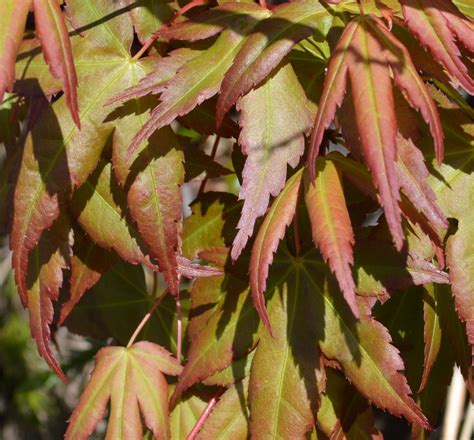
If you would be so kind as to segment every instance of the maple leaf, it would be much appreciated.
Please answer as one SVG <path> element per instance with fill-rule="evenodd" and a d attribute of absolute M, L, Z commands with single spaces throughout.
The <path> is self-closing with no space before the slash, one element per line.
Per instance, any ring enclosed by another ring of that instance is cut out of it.
<path fill-rule="evenodd" d="M 15 278 L 22 300 L 26 302 L 25 274 L 28 266 L 29 254 L 40 238 L 42 231 L 49 228 L 60 213 L 60 204 L 69 199 L 74 187 L 80 186 L 97 165 L 103 148 L 114 127 L 112 123 L 102 123 L 111 110 L 102 105 L 113 92 L 114 86 L 119 82 L 126 83 L 140 63 L 130 64 L 127 46 L 131 44 L 133 34 L 131 24 L 126 16 L 122 15 L 111 20 L 105 25 L 110 32 L 101 27 L 89 30 L 86 38 L 75 37 L 73 43 L 78 45 L 80 57 L 75 57 L 80 86 L 79 101 L 81 112 L 82 127 L 80 131 L 66 115 L 66 99 L 59 99 L 45 111 L 27 137 L 15 186 L 15 196 L 10 243 L 13 253 L 12 261 L 15 272 Z M 68 1 L 68 7 L 78 23 L 91 21 L 89 2 L 78 2 L 85 6 L 77 11 L 78 3 L 74 1 Z M 91 65 L 89 54 L 101 49 L 95 45 L 98 40 L 101 45 L 111 44 L 105 60 Z M 113 8 L 108 4 L 102 7 L 104 15 Z M 98 4 L 94 4 L 92 19 L 97 12 Z M 124 37 L 120 39 L 115 36 L 116 29 Z M 90 80 L 94 80 L 94 87 L 89 87 Z M 127 31 L 129 38 L 125 38 Z"/>
<path fill-rule="evenodd" d="M 7 0 L 0 3 L 0 15 L 2 18 L 2 24 L 0 32 L 0 102 L 3 101 L 5 91 L 12 91 L 15 75 L 15 61 L 22 39 L 27 16 L 31 4 L 31 0 Z"/>
<path fill-rule="evenodd" d="M 346 76 L 350 77 L 355 122 L 364 158 L 373 175 L 374 179 L 396 247 L 400 250 L 403 242 L 403 233 L 401 229 L 401 214 L 398 204 L 400 199 L 399 192 L 400 185 L 394 164 L 397 157 L 397 147 L 396 142 L 397 128 L 389 68 L 390 64 L 396 83 L 405 92 L 410 104 L 420 110 L 432 129 L 437 149 L 438 160 L 442 159 L 442 133 L 434 104 L 428 94 L 411 61 L 407 52 L 400 52 L 401 45 L 392 37 L 389 41 L 382 24 L 374 18 L 359 17 L 347 25 L 336 47 L 330 61 L 310 143 L 309 163 L 311 178 L 314 179 L 315 160 L 325 130 L 333 119 L 337 107 L 341 105 L 345 92 Z M 401 69 L 394 60 L 402 58 L 406 69 Z"/>
<path fill-rule="evenodd" d="M 140 412 L 146 425 L 153 433 L 156 438 L 169 438 L 168 401 L 168 385 L 163 374 L 172 375 L 179 375 L 182 368 L 176 359 L 168 352 L 158 345 L 143 341 L 126 348 L 122 347 L 107 347 L 100 350 L 96 357 L 96 365 L 89 381 L 71 417 L 65 439 L 87 439 L 97 424 L 105 414 L 109 399 L 111 403 L 111 409 L 106 438 L 111 439 L 125 438 L 130 440 L 143 438 L 143 429 Z"/>
<path fill-rule="evenodd" d="M 461 59 L 461 54 L 454 41 L 456 36 L 464 30 L 464 26 L 460 25 L 459 21 L 463 23 L 463 19 L 452 20 L 449 21 L 445 18 L 451 14 L 441 12 L 438 8 L 440 5 L 443 9 L 445 4 L 449 5 L 449 1 L 415 0 L 402 0 L 402 9 L 405 22 L 407 26 L 411 31 L 419 40 L 425 48 L 429 48 L 433 56 L 447 71 L 450 75 L 454 86 L 458 86 L 459 84 L 469 92 L 474 94 L 474 81 L 469 75 L 467 67 L 463 63 Z M 451 30 L 454 27 L 459 28 L 459 32 Z M 465 26 L 469 26 L 466 22 Z"/>
<path fill-rule="evenodd" d="M 268 76 L 278 65 L 298 41 L 310 36 L 315 33 L 322 38 L 326 35 L 332 23 L 332 15 L 316 0 L 303 0 L 280 5 L 276 7 L 271 16 L 258 25 L 247 39 L 238 54 L 232 66 L 226 74 L 222 84 L 216 110 L 217 122 L 219 126 L 225 115 L 237 101 L 239 97 L 250 91 L 252 87 L 256 86 Z"/>
<path fill-rule="evenodd" d="M 277 249 L 280 241 L 284 236 L 286 228 L 292 220 L 295 214 L 303 172 L 301 169 L 289 179 L 283 190 L 275 200 L 265 218 L 256 237 L 252 250 L 249 267 L 252 296 L 255 306 L 266 328 L 271 332 L 271 324 L 265 306 L 265 302 L 263 296 L 266 289 L 266 282 L 270 265 L 273 259 L 273 255 Z"/>
<path fill-rule="evenodd" d="M 35 29 L 43 48 L 45 58 L 49 65 L 53 76 L 62 80 L 67 105 L 74 121 L 79 128 L 80 126 L 80 121 L 77 96 L 77 90 L 78 82 L 72 54 L 71 44 L 63 15 L 58 2 L 55 0 L 32 0 L 35 17 Z"/>
<path fill-rule="evenodd" d="M 28 304 L 28 311 L 30 319 L 30 325 L 32 336 L 36 341 L 39 353 L 51 368 L 66 382 L 66 378 L 57 361 L 49 344 L 50 334 L 50 326 L 53 321 L 53 302 L 58 300 L 59 292 L 63 282 L 63 270 L 69 266 L 70 254 L 69 235 L 69 226 L 66 217 L 60 217 L 55 223 L 50 231 L 46 232 L 32 252 L 32 264 L 28 267 L 27 282 L 27 295 L 25 303 Z"/>
<path fill-rule="evenodd" d="M 184 394 L 177 405 L 172 410 L 170 416 L 170 431 L 172 439 L 186 439 L 194 427 L 203 411 L 206 410 L 207 402 L 210 398 L 208 392 L 194 390 Z"/>
<path fill-rule="evenodd" d="M 249 386 L 249 402 L 251 410 L 250 429 L 252 438 L 302 438 L 314 425 L 314 413 L 319 404 L 319 393 L 325 385 L 325 375 L 317 342 L 318 324 L 311 313 L 315 310 L 307 305 L 312 302 L 308 298 L 314 294 L 305 285 L 298 271 L 292 271 L 291 264 L 273 265 L 273 269 L 278 268 L 278 275 L 272 278 L 271 282 L 275 287 L 269 289 L 272 294 L 268 307 L 270 317 L 273 323 L 271 336 L 264 328 L 260 335 L 260 340 L 252 363 Z"/>
<path fill-rule="evenodd" d="M 212 46 L 202 54 L 186 62 L 174 78 L 170 79 L 166 84 L 165 89 L 160 98 L 160 103 L 152 112 L 150 118 L 136 135 L 131 144 L 128 151 L 129 157 L 144 140 L 151 136 L 153 132 L 167 125 L 177 117 L 186 114 L 203 101 L 215 95 L 219 90 L 224 75 L 231 65 L 238 51 L 245 40 L 245 34 L 255 26 L 257 19 L 262 18 L 268 15 L 268 11 L 260 8 L 252 15 L 248 15 L 245 21 L 242 21 L 238 32 L 228 29 L 223 32 Z M 212 70 L 207 69 L 209 65 L 213 66 Z"/>
<path fill-rule="evenodd" d="M 248 418 L 248 409 L 242 405 L 242 400 L 246 401 L 248 396 L 248 379 L 244 379 L 243 381 L 231 386 L 223 393 L 208 419 L 206 421 L 196 438 L 200 440 L 211 439 L 220 439 L 231 438 L 237 440 L 245 440 L 249 437 Z"/>
<path fill-rule="evenodd" d="M 310 127 L 310 113 L 306 105 L 306 98 L 291 65 L 287 64 L 282 67 L 262 85 L 242 98 L 238 106 L 241 113 L 239 123 L 242 128 L 239 139 L 242 150 L 247 157 L 242 175 L 243 183 L 238 197 L 245 200 L 237 227 L 239 231 L 234 240 L 231 256 L 234 260 L 238 258 L 252 233 L 256 218 L 264 214 L 268 206 L 270 195 L 277 196 L 285 185 L 287 164 L 295 168 L 304 150 L 304 134 Z"/>
<path fill-rule="evenodd" d="M 359 313 L 355 297 L 356 287 L 352 275 L 350 267 L 354 262 L 352 250 L 354 239 L 351 223 L 344 196 L 341 179 L 334 164 L 330 161 L 321 158 L 316 161 L 316 177 L 313 184 L 307 178 L 305 182 L 305 200 L 311 222 L 313 241 L 319 248 L 325 260 L 329 262 L 329 266 L 335 274 L 345 298 L 355 316 L 359 317 Z"/>

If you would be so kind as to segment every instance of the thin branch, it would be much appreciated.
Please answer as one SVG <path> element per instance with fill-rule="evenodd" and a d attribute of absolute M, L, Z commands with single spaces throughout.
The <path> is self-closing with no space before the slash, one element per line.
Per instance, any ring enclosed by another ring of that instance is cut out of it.
<path fill-rule="evenodd" d="M 197 435 L 210 415 L 217 403 L 220 397 L 223 393 L 223 390 L 219 390 L 212 398 L 208 403 L 205 409 L 198 420 L 190 433 L 187 437 L 187 440 L 194 440 Z"/>
<path fill-rule="evenodd" d="M 457 436 L 463 413 L 466 391 L 464 380 L 457 366 L 454 370 L 453 377 L 449 388 L 445 413 L 443 423 L 443 430 L 441 438 L 443 440 L 449 440 L 457 438 Z"/>
<path fill-rule="evenodd" d="M 220 136 L 216 136 L 210 156 L 212 160 L 214 160 L 217 153 L 217 151 L 220 141 L 221 137 Z M 208 176 L 206 173 L 206 175 L 202 182 L 198 191 L 198 195 L 200 195 L 203 193 L 208 180 Z"/>
<path fill-rule="evenodd" d="M 127 345 L 128 349 L 135 341 L 137 337 L 151 317 L 155 311 L 158 306 L 164 298 L 167 295 L 168 291 L 165 291 L 162 295 L 155 299 L 155 300 L 151 308 L 148 313 L 144 316 L 142 320 L 137 327 L 131 337 Z"/>

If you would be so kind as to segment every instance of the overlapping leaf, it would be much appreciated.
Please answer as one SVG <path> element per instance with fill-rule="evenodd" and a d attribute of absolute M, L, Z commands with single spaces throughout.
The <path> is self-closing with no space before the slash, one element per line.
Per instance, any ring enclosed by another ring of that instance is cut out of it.
<path fill-rule="evenodd" d="M 266 282 L 270 265 L 273 259 L 273 255 L 276 251 L 280 241 L 284 236 L 286 228 L 290 223 L 294 217 L 297 206 L 299 192 L 303 175 L 302 169 L 289 179 L 284 189 L 275 200 L 265 218 L 260 228 L 253 246 L 252 251 L 249 269 L 250 273 L 250 282 L 254 304 L 264 324 L 268 330 L 271 330 L 271 324 L 265 306 L 264 294 L 266 289 Z"/>
<path fill-rule="evenodd" d="M 405 23 L 411 31 L 420 41 L 444 67 L 450 75 L 455 86 L 460 85 L 468 92 L 474 93 L 474 82 L 461 58 L 461 54 L 455 43 L 455 35 L 463 41 L 467 41 L 472 40 L 472 36 L 468 38 L 470 22 L 459 17 L 454 18 L 449 12 L 442 12 L 446 4 L 448 8 L 452 7 L 448 1 L 430 0 L 402 0 L 402 7 Z M 470 32 L 472 35 L 472 28 Z"/>
<path fill-rule="evenodd" d="M 245 200 L 238 226 L 239 231 L 233 243 L 232 258 L 237 260 L 253 231 L 255 220 L 266 212 L 270 196 L 277 196 L 285 185 L 287 165 L 295 167 L 298 163 L 304 149 L 304 134 L 310 127 L 310 115 L 305 96 L 291 65 L 287 64 L 283 66 L 260 87 L 252 91 L 240 100 L 238 107 L 241 112 L 239 123 L 242 128 L 239 139 L 242 150 L 247 157 L 243 172 L 243 183 L 238 197 Z"/>
<path fill-rule="evenodd" d="M 185 63 L 176 76 L 167 83 L 164 91 L 161 96 L 160 103 L 152 112 L 150 118 L 135 137 L 129 148 L 129 154 L 135 151 L 142 142 L 153 134 L 153 132 L 167 125 L 177 117 L 189 112 L 200 103 L 213 96 L 218 92 L 225 73 L 231 65 L 245 38 L 245 34 L 255 26 L 257 20 L 267 16 L 267 10 L 259 9 L 242 21 L 238 32 L 228 29 L 222 33 L 215 43 L 201 55 Z M 211 65 L 213 69 L 207 69 Z"/>
<path fill-rule="evenodd" d="M 335 274 L 345 298 L 355 316 L 359 316 L 355 295 L 356 287 L 352 275 L 350 266 L 354 263 L 352 248 L 354 241 L 354 236 L 348 211 L 346 205 L 341 179 L 336 168 L 332 162 L 319 157 L 316 164 L 316 177 L 313 184 L 306 178 L 305 185 L 305 199 L 311 223 L 313 240 L 320 250 L 324 258 L 328 262 L 331 269 Z"/>
<path fill-rule="evenodd" d="M 411 105 L 419 109 L 430 125 L 435 141 L 438 160 L 442 160 L 442 133 L 435 107 L 415 69 L 406 50 L 402 50 L 402 46 L 387 32 L 382 23 L 373 19 L 364 17 L 352 21 L 345 29 L 335 49 L 329 64 L 324 88 L 314 126 L 311 142 L 309 160 L 311 176 L 314 178 L 315 161 L 325 130 L 331 122 L 337 107 L 341 104 L 344 95 L 347 73 L 350 76 L 354 118 L 362 153 L 367 164 L 372 173 L 396 247 L 400 250 L 403 240 L 403 234 L 401 228 L 401 214 L 398 204 L 400 199 L 399 192 L 400 184 L 394 165 L 397 158 L 397 124 L 389 69 L 390 65 L 397 84 L 405 93 Z M 399 67 L 401 62 L 405 68 Z"/>
<path fill-rule="evenodd" d="M 146 425 L 153 433 L 156 438 L 169 438 L 168 399 L 168 385 L 163 374 L 172 375 L 178 375 L 182 368 L 177 361 L 171 354 L 158 345 L 147 342 L 140 342 L 126 348 L 120 347 L 107 347 L 98 352 L 96 359 L 96 365 L 89 382 L 71 418 L 65 439 L 87 439 L 94 429 L 97 423 L 104 417 L 109 399 L 111 403 L 111 410 L 107 430 L 106 439 L 124 439 L 137 440 L 143 438 L 143 430 L 141 414 Z"/>
<path fill-rule="evenodd" d="M 310 36 L 314 33 L 323 38 L 328 32 L 332 22 L 332 15 L 316 0 L 302 0 L 278 6 L 270 17 L 259 25 L 249 37 L 241 49 L 234 63 L 227 73 L 223 82 L 217 106 L 217 121 L 219 125 L 224 116 L 237 101 L 239 97 L 247 93 L 252 87 L 256 86 L 266 78 L 278 65 L 298 41 Z"/>

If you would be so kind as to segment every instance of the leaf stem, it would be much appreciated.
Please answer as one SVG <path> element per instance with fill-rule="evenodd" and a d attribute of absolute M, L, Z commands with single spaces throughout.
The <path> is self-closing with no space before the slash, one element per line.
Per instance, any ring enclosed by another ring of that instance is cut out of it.
<path fill-rule="evenodd" d="M 211 399 L 208 403 L 206 407 L 193 428 L 189 435 L 187 436 L 187 440 L 194 440 L 197 435 L 210 415 L 216 405 L 218 401 L 220 396 L 223 394 L 223 390 L 219 390 Z"/>
<path fill-rule="evenodd" d="M 141 322 L 138 325 L 131 337 L 127 345 L 128 349 L 135 341 L 137 337 L 151 317 L 155 311 L 158 306 L 164 298 L 167 295 L 168 291 L 165 291 L 162 295 L 155 299 L 155 300 L 152 306 L 148 312 L 143 318 Z"/>
<path fill-rule="evenodd" d="M 210 158 L 214 161 L 221 138 L 220 136 L 216 136 L 211 153 Z M 203 193 L 208 180 L 208 176 L 206 173 L 206 175 L 201 183 L 200 187 L 198 191 L 198 195 L 200 195 Z"/>
<path fill-rule="evenodd" d="M 182 342 L 183 338 L 182 329 L 182 311 L 180 297 L 180 293 L 179 290 L 176 299 L 177 322 L 177 359 L 180 364 L 181 364 L 182 360 Z"/>
<path fill-rule="evenodd" d="M 149 39 L 133 57 L 132 60 L 136 60 L 140 59 L 143 54 L 149 49 L 151 45 L 155 42 L 159 35 L 159 31 L 155 31 Z"/>

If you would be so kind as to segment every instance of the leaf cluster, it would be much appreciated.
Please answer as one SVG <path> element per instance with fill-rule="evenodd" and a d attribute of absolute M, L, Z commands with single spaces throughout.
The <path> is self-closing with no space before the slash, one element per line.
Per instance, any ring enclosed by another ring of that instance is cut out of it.
<path fill-rule="evenodd" d="M 162 0 L 3 0 L 0 4 L 0 122 L 0 141 L 7 151 L 0 177 L 0 229 L 9 236 L 15 282 L 22 302 L 29 314 L 31 333 L 44 360 L 65 381 L 51 337 L 60 325 L 87 337 L 108 340 L 108 346 L 97 352 L 95 368 L 69 423 L 66 439 L 88 439 L 99 421 L 108 414 L 107 439 L 142 439 L 146 428 L 154 438 L 382 438 L 374 423 L 373 405 L 411 423 L 413 438 L 424 438 L 436 425 L 454 364 L 458 365 L 473 396 L 474 304 L 474 112 L 461 94 L 474 94 L 472 60 L 474 36 L 473 7 L 447 0 L 342 0 L 335 2 L 299 0 L 274 6 L 265 2 L 192 1 L 183 6 Z M 34 18 L 34 32 L 24 33 L 29 16 Z"/>

